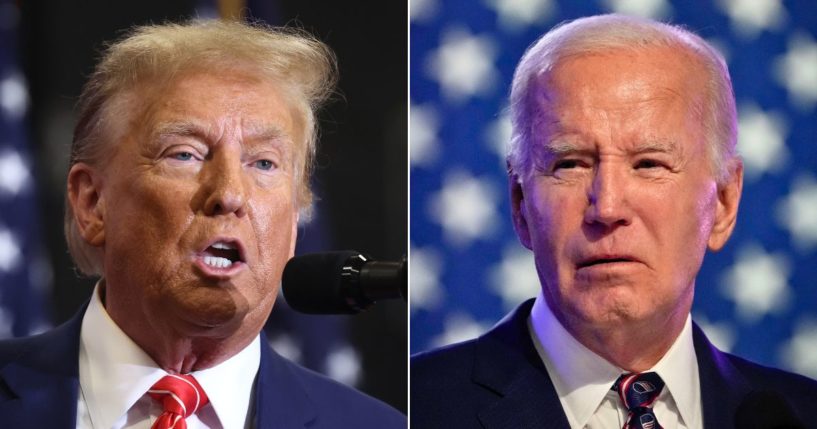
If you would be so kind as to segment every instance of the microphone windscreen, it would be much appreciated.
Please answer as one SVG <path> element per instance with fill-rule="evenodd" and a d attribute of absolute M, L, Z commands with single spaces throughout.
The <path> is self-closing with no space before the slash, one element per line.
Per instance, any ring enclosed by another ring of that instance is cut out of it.
<path fill-rule="evenodd" d="M 735 425 L 736 429 L 800 429 L 805 428 L 804 424 L 799 421 L 795 413 L 789 404 L 779 393 L 772 391 L 754 391 L 745 396 L 735 415 Z"/>
<path fill-rule="evenodd" d="M 308 254 L 292 258 L 286 265 L 283 273 L 282 284 L 284 295 L 288 304 L 297 311 L 310 314 L 352 314 L 356 312 L 346 300 L 341 289 L 343 267 L 349 259 L 360 253 L 353 251 L 340 251 L 334 252 Z"/>

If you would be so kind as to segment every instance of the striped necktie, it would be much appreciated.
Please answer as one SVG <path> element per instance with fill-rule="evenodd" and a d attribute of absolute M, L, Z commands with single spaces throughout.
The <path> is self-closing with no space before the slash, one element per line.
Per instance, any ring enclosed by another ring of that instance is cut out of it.
<path fill-rule="evenodd" d="M 153 399 L 159 401 L 163 407 L 163 412 L 150 429 L 186 429 L 186 418 L 208 403 L 209 399 L 199 384 L 192 375 L 175 375 L 171 374 L 164 377 L 152 386 L 148 393 Z"/>
<path fill-rule="evenodd" d="M 653 412 L 652 406 L 659 395 L 664 386 L 664 382 L 656 372 L 647 373 L 633 373 L 621 375 L 612 388 L 619 396 L 628 411 L 628 417 L 622 429 L 662 429 Z"/>

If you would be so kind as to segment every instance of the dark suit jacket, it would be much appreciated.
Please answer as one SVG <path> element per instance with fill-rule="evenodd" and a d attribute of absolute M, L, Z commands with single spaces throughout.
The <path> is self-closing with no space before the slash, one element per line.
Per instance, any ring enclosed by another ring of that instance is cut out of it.
<path fill-rule="evenodd" d="M 71 320 L 51 331 L 37 336 L 0 342 L 0 427 L 48 429 L 76 427 L 76 413 L 79 383 L 78 370 L 79 339 L 83 310 Z M 382 403 L 325 377 L 303 368 L 283 358 L 268 347 L 262 346 L 260 366 L 255 388 L 256 428 L 406 428 L 406 417 Z"/>
<path fill-rule="evenodd" d="M 483 336 L 473 340 L 413 356 L 411 360 L 411 426 L 418 428 L 570 428 L 552 382 L 531 340 L 526 323 L 533 300 L 524 303 Z M 749 392 L 774 390 L 785 397 L 807 427 L 815 427 L 817 411 L 817 382 L 801 376 L 758 365 L 718 350 L 708 341 L 701 330 L 695 325 L 693 336 L 699 368 L 704 428 L 734 428 L 737 409 Z"/>

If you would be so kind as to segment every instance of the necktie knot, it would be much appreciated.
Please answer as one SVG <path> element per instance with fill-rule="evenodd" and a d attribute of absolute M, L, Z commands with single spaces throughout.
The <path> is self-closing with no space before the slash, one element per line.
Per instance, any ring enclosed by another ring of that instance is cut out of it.
<path fill-rule="evenodd" d="M 664 386 L 664 382 L 657 373 L 651 372 L 647 373 L 634 373 L 621 375 L 611 389 L 617 392 L 622 402 L 628 411 L 628 417 L 623 429 L 662 429 L 652 410 L 653 404 L 660 394 Z"/>
<path fill-rule="evenodd" d="M 185 429 L 186 425 L 184 420 L 208 403 L 209 399 L 202 388 L 192 375 L 176 375 L 172 374 L 164 377 L 154 384 L 148 392 L 153 399 L 159 401 L 163 407 L 163 412 L 154 424 L 151 429 L 165 429 L 170 428 Z"/>

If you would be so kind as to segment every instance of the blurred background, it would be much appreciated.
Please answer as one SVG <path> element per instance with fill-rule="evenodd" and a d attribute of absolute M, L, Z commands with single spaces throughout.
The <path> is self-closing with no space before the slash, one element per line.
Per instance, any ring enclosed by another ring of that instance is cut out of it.
<path fill-rule="evenodd" d="M 558 22 L 583 16 L 611 12 L 644 16 L 680 24 L 704 37 L 725 55 L 730 69 L 739 110 L 739 150 L 745 162 L 745 182 L 736 230 L 723 252 L 707 255 L 697 281 L 693 317 L 719 347 L 764 364 L 781 367 L 817 378 L 817 108 L 817 3 L 812 0 L 716 0 L 712 1 L 616 0 L 576 1 L 558 0 L 410 0 L 410 82 L 411 331 L 410 348 L 412 353 L 479 335 L 525 299 L 536 295 L 539 285 L 531 253 L 519 245 L 511 225 L 505 170 L 505 146 L 510 134 L 506 100 L 515 64 L 529 45 Z"/>
<path fill-rule="evenodd" d="M 251 17 L 275 25 L 300 25 L 331 46 L 339 58 L 340 93 L 321 115 L 321 135 L 314 189 L 318 199 L 313 221 L 300 229 L 297 253 L 353 248 L 367 253 L 377 260 L 398 260 L 407 252 L 407 81 L 407 4 L 370 1 L 347 3 L 307 0 L 196 0 L 113 2 L 103 0 L 35 1 L 0 0 L 0 338 L 26 335 L 42 331 L 71 317 L 90 295 L 95 279 L 80 278 L 73 269 L 62 234 L 65 179 L 74 120 L 73 106 L 87 75 L 91 73 L 104 41 L 116 40 L 132 25 L 198 17 Z M 267 327 L 271 343 L 279 353 L 384 400 L 406 412 L 407 309 L 403 302 L 385 302 L 358 316 L 301 316 L 288 309 L 283 298 L 279 298 Z"/>

